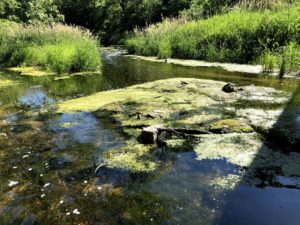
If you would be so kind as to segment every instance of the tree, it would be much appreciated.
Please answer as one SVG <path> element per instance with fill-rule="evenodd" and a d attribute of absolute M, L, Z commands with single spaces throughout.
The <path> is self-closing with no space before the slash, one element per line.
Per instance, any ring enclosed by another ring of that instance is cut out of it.
<path fill-rule="evenodd" d="M 131 31 L 136 27 L 143 27 L 149 24 L 159 22 L 165 17 L 170 17 L 178 16 L 180 11 L 189 7 L 190 0 L 60 0 L 60 10 L 65 16 L 65 21 L 70 24 L 75 24 L 87 27 L 100 35 L 103 43 L 108 44 L 117 42 L 127 31 Z"/>
<path fill-rule="evenodd" d="M 54 0 L 1 0 L 0 5 L 0 18 L 7 19 L 19 22 L 23 22 L 32 24 L 33 23 L 49 23 L 63 20 L 63 16 L 59 12 Z"/>

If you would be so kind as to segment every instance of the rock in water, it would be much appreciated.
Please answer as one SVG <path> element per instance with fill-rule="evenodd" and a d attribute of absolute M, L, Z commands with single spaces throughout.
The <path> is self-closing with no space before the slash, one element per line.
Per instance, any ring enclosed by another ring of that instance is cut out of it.
<path fill-rule="evenodd" d="M 235 89 L 235 85 L 232 83 L 228 83 L 222 88 L 222 92 L 223 91 L 227 93 L 231 93 L 237 91 Z"/>

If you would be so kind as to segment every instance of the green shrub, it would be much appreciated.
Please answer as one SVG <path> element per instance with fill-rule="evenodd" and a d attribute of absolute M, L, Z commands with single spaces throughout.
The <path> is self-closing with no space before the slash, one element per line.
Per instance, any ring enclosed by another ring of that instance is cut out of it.
<path fill-rule="evenodd" d="M 0 21 L 0 27 L 3 23 L 5 28 L 0 30 L 0 65 L 7 67 L 12 66 L 41 66 L 52 71 L 60 73 L 67 72 L 94 71 L 99 70 L 101 62 L 98 41 L 86 30 L 77 27 L 73 27 L 59 24 L 50 26 L 37 25 L 31 26 L 8 22 L 4 21 Z"/>

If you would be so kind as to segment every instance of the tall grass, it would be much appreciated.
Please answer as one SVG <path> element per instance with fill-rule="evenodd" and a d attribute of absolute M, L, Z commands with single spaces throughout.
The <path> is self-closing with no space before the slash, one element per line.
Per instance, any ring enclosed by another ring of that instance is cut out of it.
<path fill-rule="evenodd" d="M 99 69 L 101 62 L 98 41 L 92 36 L 90 32 L 85 29 L 58 24 L 50 26 L 48 25 L 24 25 L 1 20 L 0 23 L 1 28 L 0 33 L 0 65 L 7 67 L 10 66 L 41 66 L 52 71 L 60 73 L 67 72 L 92 71 L 100 70 Z"/>
<path fill-rule="evenodd" d="M 279 62 L 282 57 L 282 48 L 289 49 L 293 44 L 293 49 L 294 53 L 299 52 L 300 36 L 300 4 L 296 3 L 292 5 L 285 5 L 272 10 L 254 11 L 236 10 L 222 15 L 218 15 L 205 20 L 191 21 L 186 21 L 182 19 L 176 20 L 166 20 L 159 24 L 151 25 L 144 30 L 136 30 L 133 37 L 128 38 L 126 46 L 131 53 L 146 55 L 154 55 L 163 58 L 169 57 L 191 59 L 198 59 L 212 61 L 242 63 L 256 63 L 265 61 L 267 63 L 274 64 L 274 67 L 279 67 L 281 63 Z M 290 69 L 299 69 L 299 65 L 295 62 Z M 272 64 L 267 67 L 273 67 Z M 291 67 L 287 63 L 286 66 Z"/>

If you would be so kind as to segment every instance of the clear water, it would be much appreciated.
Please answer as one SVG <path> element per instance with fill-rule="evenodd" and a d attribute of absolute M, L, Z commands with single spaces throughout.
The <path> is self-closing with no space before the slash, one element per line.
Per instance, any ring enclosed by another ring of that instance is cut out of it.
<path fill-rule="evenodd" d="M 298 225 L 300 220 L 300 191 L 294 188 L 280 187 L 270 184 L 262 188 L 239 185 L 236 189 L 225 191 L 208 185 L 210 179 L 231 174 L 241 174 L 240 168 L 223 160 L 195 160 L 196 156 L 194 152 L 177 153 L 175 157 L 165 163 L 165 167 L 155 174 L 148 175 L 142 174 L 134 175 L 121 171 L 106 171 L 102 173 L 95 173 L 95 165 L 101 161 L 98 156 L 100 152 L 112 147 L 123 145 L 126 140 L 119 127 L 107 118 L 97 118 L 92 113 L 60 114 L 51 117 L 43 113 L 43 107 L 64 100 L 91 94 L 100 91 L 126 87 L 134 84 L 175 77 L 188 77 L 229 81 L 244 85 L 252 84 L 272 87 L 296 93 L 298 93 L 299 81 L 287 79 L 280 81 L 274 77 L 259 76 L 248 74 L 230 73 L 220 69 L 204 68 L 193 68 L 143 61 L 120 56 L 104 56 L 103 62 L 102 75 L 76 76 L 63 80 L 54 80 L 54 77 L 32 78 L 9 74 L 1 74 L 0 76 L 17 80 L 21 84 L 0 90 L 0 108 L 7 110 L 0 116 L 0 133 L 5 136 L 0 143 L 0 224 L 8 225 L 25 224 L 102 224 L 184 224 L 231 225 L 235 224 L 256 225 Z M 299 106 L 299 95 L 295 94 L 289 106 L 296 108 Z M 296 181 L 283 177 L 287 183 Z"/>

